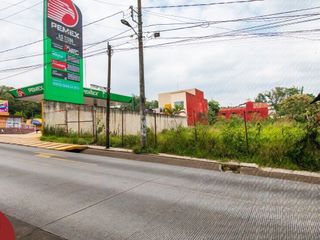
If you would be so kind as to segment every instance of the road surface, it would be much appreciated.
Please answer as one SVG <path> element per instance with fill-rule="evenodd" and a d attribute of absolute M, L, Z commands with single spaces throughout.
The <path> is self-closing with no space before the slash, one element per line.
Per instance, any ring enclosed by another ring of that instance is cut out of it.
<path fill-rule="evenodd" d="M 94 240 L 99 239 L 157 240 L 234 239 L 315 239 L 320 240 L 320 189 L 319 185 L 226 173 L 158 164 L 78 154 L 59 152 L 0 144 L 0 211 L 66 239 Z"/>

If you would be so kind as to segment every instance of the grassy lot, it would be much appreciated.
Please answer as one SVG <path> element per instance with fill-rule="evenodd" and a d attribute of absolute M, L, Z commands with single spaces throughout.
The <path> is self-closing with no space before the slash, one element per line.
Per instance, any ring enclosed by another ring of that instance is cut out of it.
<path fill-rule="evenodd" d="M 221 120 L 211 126 L 198 126 L 190 128 L 179 128 L 175 130 L 166 130 L 157 135 L 158 143 L 156 147 L 154 144 L 154 135 L 150 130 L 148 133 L 148 147 L 144 152 L 160 152 L 165 153 L 227 161 L 231 160 L 238 161 L 255 163 L 261 166 L 276 167 L 297 170 L 320 171 L 320 135 L 319 128 L 306 123 L 305 124 L 284 120 L 256 122 L 248 124 L 248 140 L 246 137 L 243 120 L 235 118 L 230 121 L 225 121 Z M 102 135 L 98 137 L 98 141 L 94 144 L 94 139 L 89 135 L 84 135 L 80 137 L 74 134 L 67 135 L 61 130 L 51 130 L 46 130 L 41 140 L 48 141 L 81 144 L 92 144 L 105 145 L 105 137 Z M 120 136 L 111 136 L 111 145 L 114 147 L 121 147 L 132 149 L 136 152 L 143 152 L 139 147 L 139 136 L 125 135 L 123 144 Z"/>

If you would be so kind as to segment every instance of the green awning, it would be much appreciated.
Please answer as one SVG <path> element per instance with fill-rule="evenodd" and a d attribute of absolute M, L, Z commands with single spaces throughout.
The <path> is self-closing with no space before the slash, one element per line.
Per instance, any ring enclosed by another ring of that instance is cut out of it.
<path fill-rule="evenodd" d="M 37 84 L 35 85 L 34 85 L 22 88 L 11 90 L 10 93 L 14 98 L 19 99 L 30 97 L 43 94 L 44 93 L 43 84 Z M 84 88 L 84 97 L 99 99 L 105 100 L 107 97 L 107 93 L 104 92 L 99 90 L 94 89 Z M 113 93 L 111 93 L 110 96 L 110 100 L 114 102 L 127 103 L 133 102 L 132 101 L 132 97 L 122 95 Z"/>

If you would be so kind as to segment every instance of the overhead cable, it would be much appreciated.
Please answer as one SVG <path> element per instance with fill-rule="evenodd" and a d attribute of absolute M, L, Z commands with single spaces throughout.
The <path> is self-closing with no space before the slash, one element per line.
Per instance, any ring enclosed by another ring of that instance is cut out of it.
<path fill-rule="evenodd" d="M 28 1 L 26 0 L 22 0 L 22 1 L 15 3 L 6 7 L 0 9 L 0 11 L 3 11 L 16 6 L 21 4 L 22 3 Z"/>
<path fill-rule="evenodd" d="M 192 4 L 174 5 L 169 5 L 155 6 L 151 6 L 143 7 L 143 9 L 156 9 L 173 8 L 177 8 L 194 7 L 202 7 L 206 6 L 221 5 L 232 4 L 243 3 L 260 2 L 265 1 L 263 0 L 240 0 L 238 1 L 228 1 L 222 2 L 204 3 Z"/>

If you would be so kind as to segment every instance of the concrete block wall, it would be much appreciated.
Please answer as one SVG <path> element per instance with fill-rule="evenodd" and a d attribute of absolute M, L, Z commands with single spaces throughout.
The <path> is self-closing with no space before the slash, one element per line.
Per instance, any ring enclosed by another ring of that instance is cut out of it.
<path fill-rule="evenodd" d="M 105 129 L 106 121 L 106 109 L 103 107 L 97 107 L 82 105 L 78 105 L 56 102 L 44 101 L 44 123 L 46 127 L 63 128 L 69 132 L 79 133 L 96 134 L 97 128 L 101 128 Z M 139 113 L 130 111 L 122 111 L 118 109 L 111 109 L 110 118 L 110 129 L 112 133 L 119 135 L 122 133 L 122 126 L 124 135 L 132 135 L 139 134 L 140 130 L 140 117 Z M 160 114 L 147 114 L 147 126 L 154 131 L 155 127 L 155 119 L 156 117 L 157 131 L 158 133 L 166 129 L 176 128 L 179 126 L 187 127 L 187 117 L 172 117 Z"/>

